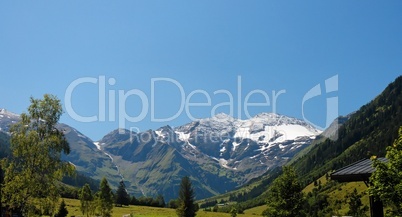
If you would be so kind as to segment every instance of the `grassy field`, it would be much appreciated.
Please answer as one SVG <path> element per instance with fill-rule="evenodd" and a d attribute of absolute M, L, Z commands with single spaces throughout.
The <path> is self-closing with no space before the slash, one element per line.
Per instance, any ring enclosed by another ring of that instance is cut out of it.
<path fill-rule="evenodd" d="M 312 192 L 313 188 L 315 188 L 314 183 L 313 181 L 312 183 L 311 183 L 303 189 L 303 193 L 307 194 L 308 192 Z M 325 185 L 327 182 L 327 178 L 326 180 L 325 175 L 321 177 L 317 180 L 317 182 L 321 182 L 322 185 Z"/>
<path fill-rule="evenodd" d="M 114 217 L 120 217 L 127 214 L 133 213 L 134 216 L 145 217 L 175 217 L 177 216 L 174 209 L 164 208 L 159 208 L 140 206 L 129 206 L 127 207 L 114 207 L 112 215 Z M 64 199 L 66 203 L 68 211 L 68 216 L 82 216 L 80 209 L 80 201 L 73 199 Z M 201 210 L 197 212 L 197 217 L 229 217 L 231 214 L 224 213 L 206 212 Z M 237 217 L 245 217 L 260 216 L 261 212 L 256 210 L 249 212 L 249 210 L 244 214 L 238 214 Z"/>
<path fill-rule="evenodd" d="M 244 211 L 246 216 L 261 216 L 262 212 L 267 209 L 267 205 L 261 205 L 263 206 L 259 206 L 249 209 L 248 209 Z"/>
<path fill-rule="evenodd" d="M 114 217 L 120 217 L 131 213 L 135 216 L 144 217 L 173 217 L 177 216 L 174 209 L 164 208 L 160 208 L 140 206 L 130 206 L 126 207 L 114 207 L 112 215 Z M 359 192 L 364 192 L 367 188 L 364 183 L 360 182 L 354 182 L 340 185 L 337 189 L 327 192 L 329 197 L 328 199 L 331 204 L 338 199 L 345 199 L 347 194 L 351 193 L 355 187 Z M 82 216 L 80 209 L 80 201 L 73 199 L 64 199 L 66 203 L 69 212 L 67 216 Z M 264 205 L 245 210 L 245 214 L 238 214 L 239 217 L 250 217 L 261 216 L 262 212 L 267 208 L 266 205 Z M 197 217 L 229 217 L 231 214 L 223 213 L 207 212 L 201 210 L 197 212 Z M 314 187 L 313 182 L 311 184 L 305 187 L 303 191 L 306 195 L 309 191 L 310 193 Z M 348 208 L 346 204 L 343 204 L 338 211 L 340 214 L 344 214 L 347 212 Z M 362 199 L 363 204 L 368 205 L 368 196 L 364 195 Z M 323 175 L 320 179 L 322 185 L 325 185 L 327 181 Z M 222 199 L 222 195 L 216 198 Z"/>
<path fill-rule="evenodd" d="M 367 194 L 365 193 L 367 189 L 367 186 L 363 183 L 365 182 L 351 182 L 347 183 L 339 184 L 338 188 L 327 191 L 326 192 L 328 195 L 328 202 L 331 204 L 335 203 L 336 200 L 342 200 L 343 202 L 342 204 L 337 211 L 339 215 L 345 215 L 349 209 L 346 201 L 347 195 L 352 193 L 355 188 L 357 189 L 358 193 L 362 193 L 364 194 L 361 199 L 363 204 L 369 206 L 369 198 Z M 311 183 L 303 189 L 303 193 L 308 194 L 306 193 L 312 192 L 313 188 L 315 187 L 314 184 L 315 183 Z M 328 182 L 324 175 L 317 180 L 317 182 L 320 181 L 322 185 L 324 185 Z M 369 215 L 368 211 L 366 215 Z"/>

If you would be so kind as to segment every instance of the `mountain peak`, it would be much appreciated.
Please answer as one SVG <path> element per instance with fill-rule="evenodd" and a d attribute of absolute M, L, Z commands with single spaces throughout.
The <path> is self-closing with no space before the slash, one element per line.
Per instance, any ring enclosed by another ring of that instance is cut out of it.
<path fill-rule="evenodd" d="M 169 131 L 167 132 L 173 131 L 173 129 L 170 125 L 166 125 L 164 126 L 159 128 L 155 131 Z"/>
<path fill-rule="evenodd" d="M 7 110 L 3 108 L 0 108 L 0 131 L 3 131 L 8 132 L 11 125 L 14 124 L 19 121 L 20 117 L 20 115 L 14 113 Z"/>
<path fill-rule="evenodd" d="M 20 115 L 9 111 L 3 108 L 0 108 L 0 115 L 5 115 L 15 117 L 19 117 Z"/>
<path fill-rule="evenodd" d="M 220 120 L 229 120 L 234 121 L 232 120 L 236 119 L 231 116 L 225 113 L 219 113 L 217 114 L 211 118 L 215 120 L 217 119 Z"/>
<path fill-rule="evenodd" d="M 286 117 L 286 116 L 275 113 L 262 112 L 264 113 L 260 113 L 254 116 L 253 118 L 276 118 L 274 119 L 279 118 L 283 116 Z"/>

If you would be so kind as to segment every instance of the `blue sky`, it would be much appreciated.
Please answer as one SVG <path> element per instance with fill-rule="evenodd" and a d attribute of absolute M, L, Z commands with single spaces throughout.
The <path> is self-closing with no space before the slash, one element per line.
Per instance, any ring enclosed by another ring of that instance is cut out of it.
<path fill-rule="evenodd" d="M 262 112 L 275 112 L 286 115 L 306 119 L 318 126 L 326 127 L 327 99 L 337 97 L 339 114 L 344 115 L 356 110 L 377 95 L 402 72 L 402 1 L 217 1 L 1 1 L 0 6 L 0 55 L 1 91 L 0 106 L 16 113 L 24 112 L 29 105 L 29 97 L 41 98 L 44 93 L 55 94 L 66 104 L 65 96 L 69 86 L 76 80 L 86 78 L 95 79 L 96 83 L 82 83 L 72 90 L 71 104 L 75 112 L 81 116 L 96 116 L 98 121 L 86 122 L 75 120 L 67 110 L 60 120 L 96 140 L 119 126 L 120 105 L 124 105 L 124 110 L 129 116 L 136 117 L 145 114 L 141 120 L 123 122 L 126 128 L 135 127 L 142 131 L 166 125 L 177 126 L 191 121 L 185 109 L 180 111 L 183 92 L 185 100 L 190 96 L 189 102 L 207 103 L 206 95 L 210 96 L 211 102 L 209 106 L 194 106 L 189 109 L 191 116 L 198 118 L 210 117 L 213 107 L 230 100 L 228 94 L 213 94 L 219 90 L 225 90 L 233 96 L 233 116 L 245 119 L 244 103 L 246 95 L 255 90 L 259 92 L 250 96 L 248 102 L 264 103 L 263 91 L 269 97 L 270 105 L 251 106 L 248 113 L 252 116 Z M 105 79 L 105 121 L 99 115 L 99 85 L 103 75 Z M 303 97 L 316 85 L 321 85 L 322 94 L 306 101 L 302 110 Z M 337 91 L 325 93 L 325 80 L 338 75 Z M 144 93 L 142 102 L 138 94 L 130 96 L 124 101 L 119 95 L 119 90 L 123 93 Z M 154 100 L 151 101 L 151 80 L 160 78 L 166 79 L 154 83 Z M 171 120 L 159 122 L 152 119 L 151 106 L 155 117 L 161 119 L 179 115 Z M 272 90 L 277 93 L 282 90 L 287 92 L 278 96 L 274 109 Z M 221 106 L 216 112 L 230 113 L 230 106 Z M 240 103 L 238 88 L 239 78 L 241 78 Z M 109 93 L 113 95 L 116 103 L 112 102 Z M 181 93 L 177 84 L 182 88 Z"/>

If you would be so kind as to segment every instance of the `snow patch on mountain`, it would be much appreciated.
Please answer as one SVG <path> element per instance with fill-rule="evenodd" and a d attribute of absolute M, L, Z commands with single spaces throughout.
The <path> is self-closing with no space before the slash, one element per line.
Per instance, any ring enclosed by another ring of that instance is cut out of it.
<path fill-rule="evenodd" d="M 240 144 L 235 141 L 232 143 L 233 147 L 232 150 L 233 152 L 237 150 L 236 149 Z"/>
<path fill-rule="evenodd" d="M 226 147 L 224 146 L 222 146 L 220 150 L 221 155 L 226 151 Z"/>
<path fill-rule="evenodd" d="M 228 161 L 223 158 L 220 158 L 219 160 L 219 164 L 223 167 L 229 169 L 233 169 L 231 168 L 228 166 L 227 167 Z"/>
<path fill-rule="evenodd" d="M 100 142 L 93 142 L 93 144 L 98 148 L 96 149 L 101 150 L 101 146 Z"/>
<path fill-rule="evenodd" d="M 154 131 L 158 137 L 164 138 L 164 136 L 161 130 L 158 130 Z"/>
<path fill-rule="evenodd" d="M 180 140 L 184 141 L 188 141 L 188 140 L 190 137 L 190 133 L 187 133 L 187 134 L 183 132 L 175 131 L 176 134 L 178 134 Z"/>

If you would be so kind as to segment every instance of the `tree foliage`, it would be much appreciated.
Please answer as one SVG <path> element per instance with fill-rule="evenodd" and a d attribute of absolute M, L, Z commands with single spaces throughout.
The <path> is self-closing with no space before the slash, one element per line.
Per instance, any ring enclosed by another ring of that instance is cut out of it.
<path fill-rule="evenodd" d="M 295 170 L 291 167 L 283 167 L 283 174 L 277 179 L 273 183 L 270 190 L 268 201 L 268 208 L 264 211 L 263 215 L 266 216 L 287 217 L 300 216 L 304 216 L 303 210 L 304 200 L 302 191 L 302 187 L 298 180 Z"/>
<path fill-rule="evenodd" d="M 126 205 L 127 207 L 130 203 L 130 197 L 125 187 L 125 185 L 123 181 L 120 181 L 119 186 L 116 192 L 116 200 L 115 202 L 116 206 L 121 206 Z"/>
<path fill-rule="evenodd" d="M 155 200 L 157 204 L 158 207 L 166 207 L 166 203 L 164 198 L 163 195 L 158 195 Z"/>
<path fill-rule="evenodd" d="M 166 203 L 163 196 L 162 195 L 158 195 L 156 198 L 150 197 L 146 197 L 142 196 L 137 199 L 134 195 L 133 197 L 132 195 L 130 203 L 132 205 L 146 206 L 155 207 L 166 207 Z M 177 208 L 176 203 L 178 202 L 174 200 L 169 201 L 172 202 L 171 206 L 168 205 L 169 208 Z M 173 202 L 174 201 L 176 202 Z"/>
<path fill-rule="evenodd" d="M 363 205 L 362 201 L 361 200 L 362 195 L 358 193 L 356 187 L 353 192 L 349 195 L 348 194 L 348 198 L 349 210 L 347 214 L 356 217 L 365 217 L 368 210 L 368 207 Z"/>
<path fill-rule="evenodd" d="M 66 207 L 65 201 L 63 199 L 62 202 L 60 204 L 58 211 L 55 216 L 56 217 L 66 217 L 68 215 L 68 211 Z"/>
<path fill-rule="evenodd" d="M 81 190 L 79 197 L 80 199 L 80 204 L 81 204 L 80 208 L 83 215 L 89 216 L 91 211 L 91 206 L 93 202 L 94 198 L 91 191 L 89 184 L 85 184 Z"/>
<path fill-rule="evenodd" d="M 171 199 L 168 203 L 168 208 L 177 209 L 178 207 L 178 200 L 176 199 Z"/>
<path fill-rule="evenodd" d="M 101 216 L 106 217 L 110 217 L 112 212 L 113 206 L 113 199 L 114 199 L 112 191 L 110 186 L 106 178 L 103 178 L 100 184 L 100 186 L 98 194 L 98 208 Z"/>
<path fill-rule="evenodd" d="M 176 210 L 178 216 L 181 217 L 192 217 L 196 216 L 196 212 L 198 211 L 195 204 L 194 205 L 195 200 L 195 196 L 191 181 L 189 177 L 185 175 L 182 179 L 180 186 L 178 201 L 178 207 Z"/>
<path fill-rule="evenodd" d="M 307 216 L 315 217 L 328 216 L 332 210 L 331 211 L 331 207 L 329 207 L 328 196 L 326 190 L 330 190 L 330 188 L 336 183 L 334 182 L 327 182 L 323 187 L 323 188 L 318 189 L 317 187 L 312 190 L 312 192 L 309 192 L 306 197 L 306 201 L 307 201 L 305 209 L 307 214 Z"/>
<path fill-rule="evenodd" d="M 232 217 L 237 217 L 237 212 L 238 212 L 236 208 L 232 208 L 230 212 L 231 216 Z"/>
<path fill-rule="evenodd" d="M 43 204 L 52 203 L 50 211 L 51 213 L 57 205 L 59 195 L 56 182 L 61 180 L 63 175 L 73 170 L 72 166 L 67 163 L 61 161 L 61 153 L 69 154 L 70 150 L 69 145 L 61 131 L 56 128 L 57 124 L 62 113 L 62 106 L 59 99 L 54 96 L 45 94 L 43 99 L 30 99 L 31 104 L 28 108 L 28 113 L 21 114 L 21 120 L 10 128 L 11 138 L 11 158 L 3 160 L 3 166 L 5 170 L 4 185 L 2 189 L 2 194 L 3 200 L 9 207 L 20 209 L 25 215 L 37 211 L 37 207 Z"/>
<path fill-rule="evenodd" d="M 389 161 L 385 163 L 380 161 L 374 157 L 374 166 L 376 169 L 372 175 L 370 179 L 371 185 L 369 189 L 369 193 L 375 197 L 380 198 L 384 203 L 390 207 L 390 210 L 388 210 L 390 216 L 402 216 L 402 126 L 399 129 L 399 136 L 394 142 L 392 146 L 387 147 L 386 157 Z"/>

